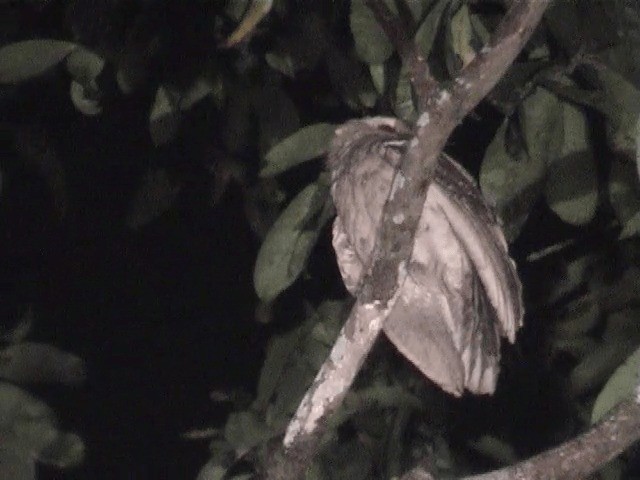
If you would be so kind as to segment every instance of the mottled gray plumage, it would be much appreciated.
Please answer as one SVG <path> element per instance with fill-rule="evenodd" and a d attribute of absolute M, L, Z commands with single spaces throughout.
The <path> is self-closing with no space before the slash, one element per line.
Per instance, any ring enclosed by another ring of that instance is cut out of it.
<path fill-rule="evenodd" d="M 499 372 L 500 340 L 503 336 L 514 342 L 517 329 L 522 325 L 523 310 L 521 286 L 514 263 L 508 255 L 507 243 L 494 213 L 468 173 L 450 157 L 442 155 L 437 166 L 434 179 L 428 191 L 423 211 L 414 239 L 412 254 L 407 266 L 408 275 L 397 302 L 385 322 L 384 331 L 397 348 L 428 377 L 448 392 L 459 396 L 466 389 L 476 393 L 493 393 Z M 350 121 L 338 128 L 330 149 L 327 162 L 332 174 L 332 193 L 338 214 L 334 223 L 333 242 L 345 286 L 353 295 L 358 293 L 363 272 L 370 264 L 383 209 L 411 134 L 410 130 L 397 119 L 376 117 L 368 119 Z"/>

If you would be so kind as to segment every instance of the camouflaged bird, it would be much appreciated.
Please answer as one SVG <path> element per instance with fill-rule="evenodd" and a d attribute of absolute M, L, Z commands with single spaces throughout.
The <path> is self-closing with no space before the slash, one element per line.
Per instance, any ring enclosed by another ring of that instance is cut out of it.
<path fill-rule="evenodd" d="M 407 276 L 397 300 L 382 329 L 398 350 L 426 376 L 452 395 L 460 396 L 465 389 L 475 393 L 494 393 L 499 370 L 501 336 L 513 343 L 523 317 L 522 290 L 514 262 L 509 257 L 507 243 L 494 212 L 485 200 L 472 177 L 456 162 L 445 154 L 440 156 L 433 181 L 428 190 L 423 210 L 415 235 L 411 257 L 407 263 Z M 350 293 L 357 295 L 364 272 L 370 265 L 385 203 L 412 133 L 402 122 L 394 118 L 375 117 L 366 119 L 349 121 L 337 129 L 326 160 L 332 176 L 332 195 L 338 213 L 333 228 L 333 243 L 343 280 Z"/>

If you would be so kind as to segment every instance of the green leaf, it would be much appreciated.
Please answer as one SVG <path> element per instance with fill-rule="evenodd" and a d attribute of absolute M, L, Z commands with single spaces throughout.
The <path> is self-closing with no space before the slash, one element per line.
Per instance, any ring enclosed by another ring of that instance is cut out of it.
<path fill-rule="evenodd" d="M 366 63 L 373 64 L 379 64 L 383 63 L 390 57 L 393 52 L 393 47 L 386 35 L 376 20 L 372 11 L 365 5 L 364 0 L 352 0 L 351 4 L 350 21 L 351 30 L 355 43 L 356 52 L 360 59 Z"/>
<path fill-rule="evenodd" d="M 417 22 L 421 20 L 425 12 L 431 5 L 432 0 L 404 0 L 405 5 L 409 10 L 414 21 Z"/>
<path fill-rule="evenodd" d="M 265 60 L 270 67 L 275 70 L 293 79 L 297 70 L 293 57 L 285 52 L 272 51 L 265 54 Z"/>
<path fill-rule="evenodd" d="M 508 150 L 506 135 L 508 123 L 506 119 L 498 130 L 487 150 L 481 167 L 479 181 L 482 192 L 494 204 L 503 224 L 507 240 L 512 241 L 519 235 L 520 230 L 528 217 L 530 209 L 539 197 L 543 187 L 548 159 L 553 155 L 557 155 L 560 145 L 563 118 L 561 105 L 557 98 L 542 88 L 538 88 L 535 93 L 526 99 L 521 106 L 520 112 L 522 120 L 527 150 L 517 158 L 512 158 Z"/>
<path fill-rule="evenodd" d="M 94 92 L 88 87 L 74 80 L 72 80 L 70 84 L 70 97 L 74 106 L 77 110 L 85 115 L 90 116 L 98 115 L 102 112 L 102 108 L 97 98 L 95 98 Z"/>
<path fill-rule="evenodd" d="M 268 425 L 274 425 L 288 421 L 317 372 L 321 363 L 325 361 L 342 325 L 344 317 L 344 301 L 324 301 L 315 312 L 310 312 L 309 318 L 298 327 L 289 332 L 272 337 L 267 348 L 265 361 L 260 375 L 257 398 L 251 407 L 256 410 L 268 412 Z"/>
<path fill-rule="evenodd" d="M 598 395 L 594 404 L 591 417 L 591 422 L 594 423 L 601 419 L 616 405 L 620 402 L 631 397 L 639 381 L 638 374 L 640 370 L 640 348 L 637 348 L 627 359 L 614 373 L 609 379 Z"/>
<path fill-rule="evenodd" d="M 85 455 L 85 445 L 79 436 L 74 433 L 64 433 L 60 432 L 57 437 L 38 454 L 38 459 L 41 463 L 59 468 L 67 468 L 74 467 L 82 463 Z"/>
<path fill-rule="evenodd" d="M 39 40 L 28 40 L 10 44 L 0 48 L 0 83 L 14 83 L 30 79 L 39 76 L 60 63 L 72 52 L 79 47 L 76 43 L 49 39 L 41 39 Z"/>
<path fill-rule="evenodd" d="M 385 68 L 384 64 L 369 64 L 369 70 L 370 76 L 377 93 L 380 95 L 383 95 L 385 91 L 385 83 L 386 77 Z"/>
<path fill-rule="evenodd" d="M 215 94 L 216 89 L 220 90 L 222 86 L 219 82 L 216 84 L 202 77 L 197 77 L 189 88 L 182 93 L 179 103 L 180 110 L 185 111 L 189 110 L 197 103 L 209 96 Z"/>
<path fill-rule="evenodd" d="M 549 159 L 544 195 L 549 207 L 564 221 L 573 225 L 583 225 L 592 220 L 596 212 L 598 200 L 598 185 L 595 161 L 589 140 L 589 135 L 587 121 L 584 111 L 568 103 L 563 103 L 563 141 L 558 157 Z"/>
<path fill-rule="evenodd" d="M 485 434 L 479 438 L 468 442 L 470 446 L 482 455 L 501 465 L 510 465 L 518 462 L 518 456 L 513 446 L 501 439 L 494 436 Z"/>
<path fill-rule="evenodd" d="M 254 411 L 243 411 L 231 414 L 225 426 L 225 438 L 235 449 L 248 449 L 265 441 L 274 436 L 274 433 Z"/>
<path fill-rule="evenodd" d="M 312 159 L 325 155 L 337 126 L 333 124 L 325 123 L 318 123 L 302 128 L 273 146 L 265 156 L 265 161 L 266 165 L 260 172 L 260 176 L 267 177 L 276 175 L 292 167 Z"/>
<path fill-rule="evenodd" d="M 179 129 L 182 116 L 178 106 L 178 95 L 166 87 L 160 86 L 157 90 L 155 99 L 149 115 L 149 132 L 154 145 L 159 146 L 170 142 L 176 135 Z"/>
<path fill-rule="evenodd" d="M 432 50 L 434 41 L 438 32 L 440 22 L 443 14 L 446 8 L 451 2 L 448 0 L 439 0 L 431 9 L 429 13 L 419 26 L 414 36 L 414 40 L 419 51 L 426 58 Z"/>
<path fill-rule="evenodd" d="M 262 367 L 257 390 L 257 395 L 254 405 L 257 410 L 263 411 L 271 400 L 281 380 L 285 368 L 290 361 L 299 346 L 302 339 L 309 331 L 312 325 L 311 322 L 305 322 L 301 326 L 283 334 L 273 336 L 270 340 Z"/>
<path fill-rule="evenodd" d="M 363 67 L 362 63 L 354 56 L 347 51 L 336 48 L 329 48 L 325 51 L 326 59 L 325 63 L 329 77 L 334 89 L 334 94 L 338 94 L 349 107 L 354 110 L 361 111 L 363 107 L 368 108 L 375 106 L 378 96 L 369 73 Z"/>
<path fill-rule="evenodd" d="M 607 318 L 606 327 L 602 337 L 603 341 L 610 343 L 631 342 L 640 344 L 640 309 L 629 305 L 638 300 L 636 295 L 623 309 L 611 313 Z"/>
<path fill-rule="evenodd" d="M 586 334 L 592 330 L 599 322 L 601 315 L 600 303 L 591 295 L 586 295 L 581 298 L 568 304 L 565 308 L 565 312 L 561 315 L 559 320 L 553 326 L 553 337 L 569 339 Z"/>
<path fill-rule="evenodd" d="M 11 443 L 3 440 L 3 444 L 0 444 L 0 478 L 15 480 L 36 480 L 36 467 L 35 463 L 31 457 L 31 452 L 27 451 L 21 450 Z"/>
<path fill-rule="evenodd" d="M 637 343 L 630 339 L 620 339 L 616 342 L 604 342 L 596 347 L 584 357 L 578 365 L 572 370 L 569 378 L 572 391 L 576 395 L 581 395 L 595 389 L 604 383 L 626 357 L 637 347 Z"/>
<path fill-rule="evenodd" d="M 462 66 L 467 65 L 470 61 L 474 59 L 476 54 L 472 44 L 473 40 L 473 29 L 471 23 L 469 10 L 467 5 L 463 4 L 459 10 L 453 16 L 450 23 L 452 43 L 451 47 L 461 62 Z"/>
<path fill-rule="evenodd" d="M 595 71 L 603 88 L 603 97 L 599 109 L 608 116 L 607 131 L 607 137 L 612 150 L 632 156 L 635 149 L 636 124 L 640 111 L 640 90 L 623 76 L 612 69 L 599 64 Z"/>
<path fill-rule="evenodd" d="M 96 53 L 84 48 L 77 48 L 68 55 L 66 59 L 66 66 L 69 73 L 75 81 L 84 86 L 90 86 L 97 89 L 96 79 L 104 69 L 105 63 L 105 59 Z"/>
<path fill-rule="evenodd" d="M 31 462 L 35 459 L 62 467 L 75 465 L 81 462 L 84 454 L 84 448 L 80 439 L 76 435 L 60 432 L 57 427 L 57 420 L 52 410 L 44 403 L 15 386 L 4 382 L 0 382 L 0 436 L 1 440 L 0 449 L 0 475 L 3 471 L 4 453 L 13 452 L 15 461 L 17 457 L 24 457 L 26 461 Z M 1 478 L 16 478 L 2 476 Z"/>
<path fill-rule="evenodd" d="M 12 345 L 0 350 L 0 377 L 17 383 L 50 383 L 77 384 L 83 381 L 86 375 L 86 369 L 83 360 L 78 357 L 50 345 L 32 342 L 23 342 Z"/>
<path fill-rule="evenodd" d="M 321 227 L 329 216 L 321 213 L 326 202 L 328 194 L 326 186 L 315 183 L 308 186 L 297 195 L 272 226 L 261 247 L 257 258 L 254 273 L 254 284 L 258 297 L 264 301 L 270 301 L 274 299 L 284 290 L 293 283 L 302 271 L 309 255 L 316 242 Z"/>
<path fill-rule="evenodd" d="M 616 216 L 622 227 L 622 231 L 620 235 L 621 240 L 640 233 L 640 184 L 637 171 L 631 163 L 623 162 L 618 159 L 614 159 L 611 166 L 608 188 L 609 200 L 612 206 Z"/>
<path fill-rule="evenodd" d="M 228 469 L 222 466 L 217 464 L 213 461 L 210 461 L 202 467 L 198 474 L 196 480 L 224 480 Z"/>
<path fill-rule="evenodd" d="M 562 145 L 564 134 L 563 130 L 564 122 L 563 104 L 558 97 L 547 90 L 539 87 L 530 96 L 525 99 L 520 108 L 523 130 L 529 156 L 529 161 L 542 164 L 548 164 L 551 159 L 557 157 Z"/>
<path fill-rule="evenodd" d="M 640 115 L 638 115 L 636 126 L 635 146 L 636 152 L 636 168 L 639 175 L 640 177 Z"/>

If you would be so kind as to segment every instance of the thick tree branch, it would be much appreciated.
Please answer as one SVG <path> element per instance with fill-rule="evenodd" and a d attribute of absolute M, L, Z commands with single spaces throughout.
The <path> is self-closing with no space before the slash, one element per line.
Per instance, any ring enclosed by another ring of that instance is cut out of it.
<path fill-rule="evenodd" d="M 363 279 L 363 288 L 328 358 L 301 403 L 288 428 L 282 451 L 272 457 L 266 471 L 268 479 L 301 479 L 326 429 L 327 419 L 338 408 L 383 326 L 383 322 L 393 307 L 406 277 L 406 263 L 412 251 L 414 234 L 417 227 L 438 157 L 447 139 L 457 124 L 489 91 L 497 82 L 527 41 L 550 0 L 523 0 L 514 4 L 501 23 L 492 40 L 460 74 L 451 91 L 430 87 L 432 81 L 426 69 L 425 78 L 414 77 L 414 86 L 418 94 L 421 114 L 416 126 L 416 137 L 410 143 L 383 210 L 382 223 L 372 258 L 373 264 Z M 406 60 L 419 65 L 423 61 L 414 49 L 410 49 L 412 57 Z M 405 57 L 406 41 L 399 39 L 397 43 Z"/>

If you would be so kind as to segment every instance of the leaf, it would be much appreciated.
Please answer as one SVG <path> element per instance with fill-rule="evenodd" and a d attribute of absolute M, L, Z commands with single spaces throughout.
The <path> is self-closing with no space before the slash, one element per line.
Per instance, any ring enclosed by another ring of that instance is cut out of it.
<path fill-rule="evenodd" d="M 162 168 L 150 169 L 145 175 L 141 185 L 134 198 L 127 215 L 126 223 L 128 227 L 135 230 L 146 225 L 162 215 L 170 209 L 182 188 L 182 184 L 170 176 L 166 169 Z"/>
<path fill-rule="evenodd" d="M 634 393 L 639 381 L 638 376 L 640 369 L 640 347 L 630 355 L 622 365 L 620 365 L 606 383 L 598 395 L 592 410 L 591 419 L 592 424 L 600 420 L 616 405 L 620 402 L 631 397 Z"/>
<path fill-rule="evenodd" d="M 404 0 L 404 3 L 411 13 L 413 21 L 417 22 L 421 20 L 426 10 L 430 7 L 433 8 L 430 4 L 431 0 L 426 1 L 422 0 Z"/>
<path fill-rule="evenodd" d="M 265 54 L 265 60 L 270 67 L 275 70 L 291 78 L 294 78 L 297 69 L 292 56 L 284 52 L 271 51 Z"/>
<path fill-rule="evenodd" d="M 580 360 L 587 355 L 593 352 L 598 346 L 598 342 L 591 337 L 587 336 L 577 336 L 579 337 L 567 338 L 553 338 L 551 348 L 553 354 L 557 354 L 559 352 L 565 352 Z"/>
<path fill-rule="evenodd" d="M 39 462 L 61 469 L 75 467 L 83 462 L 85 454 L 85 445 L 79 436 L 74 433 L 61 433 L 52 442 L 39 452 L 38 457 Z"/>
<path fill-rule="evenodd" d="M 616 368 L 638 345 L 631 340 L 623 339 L 617 342 L 602 343 L 585 356 L 581 361 L 571 372 L 569 380 L 572 392 L 576 395 L 580 395 L 593 390 L 603 383 L 612 374 Z"/>
<path fill-rule="evenodd" d="M 337 418 L 332 419 L 331 423 L 337 425 L 347 420 L 348 418 L 361 412 L 365 409 L 382 408 L 393 408 L 395 409 L 406 408 L 417 411 L 424 409 L 424 405 L 419 397 L 407 390 L 407 388 L 398 384 L 387 385 L 378 383 L 368 387 L 349 391 L 345 397 L 344 403 L 336 415 Z"/>
<path fill-rule="evenodd" d="M 327 123 L 319 123 L 304 127 L 273 146 L 265 156 L 265 161 L 266 165 L 260 172 L 260 177 L 267 177 L 276 175 L 292 167 L 312 159 L 325 155 L 327 151 L 331 138 L 333 137 L 336 125 Z"/>
<path fill-rule="evenodd" d="M 640 115 L 638 115 L 638 118 L 636 124 L 636 135 L 635 139 L 636 155 L 636 166 L 639 178 L 640 178 Z"/>
<path fill-rule="evenodd" d="M 317 183 L 308 186 L 297 195 L 276 221 L 267 235 L 259 251 L 254 270 L 254 284 L 257 295 L 262 301 L 270 301 L 274 299 L 284 290 L 293 283 L 302 271 L 309 255 L 316 242 L 320 229 L 328 219 L 328 215 L 321 214 L 326 201 L 328 193 L 327 188 Z M 311 220 L 320 215 L 316 222 Z"/>
<path fill-rule="evenodd" d="M 469 10 L 467 5 L 463 4 L 459 10 L 454 15 L 451 20 L 450 27 L 451 29 L 452 43 L 451 47 L 461 62 L 463 67 L 469 63 L 474 59 L 476 54 L 472 44 L 473 34 Z"/>
<path fill-rule="evenodd" d="M 584 111 L 568 103 L 563 103 L 563 141 L 558 157 L 549 159 L 544 195 L 549 207 L 564 221 L 573 225 L 583 225 L 591 221 L 595 215 L 598 201 L 598 185 L 595 161 L 589 140 L 589 134 L 586 116 Z"/>
<path fill-rule="evenodd" d="M 551 155 L 556 155 L 560 145 L 563 118 L 561 105 L 557 98 L 542 88 L 538 88 L 535 93 L 526 99 L 521 106 L 521 114 L 527 149 L 517 160 L 510 156 L 506 143 L 507 121 L 503 122 L 486 151 L 481 168 L 479 181 L 482 192 L 493 203 L 502 221 L 507 240 L 512 241 L 517 237 L 532 208 L 542 190 L 546 172 L 546 166 Z"/>
<path fill-rule="evenodd" d="M 637 304 L 640 299 L 640 269 L 633 264 L 625 269 L 622 275 L 616 277 L 615 281 L 611 282 L 606 282 L 591 274 L 590 288 L 597 296 L 597 300 L 602 310 L 611 312 L 624 309 L 630 305 Z"/>
<path fill-rule="evenodd" d="M 61 383 L 71 385 L 82 382 L 86 376 L 86 368 L 83 360 L 74 355 L 47 344 L 28 342 L 23 342 L 6 347 L 0 351 L 0 377 L 17 383 Z"/>
<path fill-rule="evenodd" d="M 426 58 L 431 52 L 438 30 L 441 19 L 446 7 L 450 4 L 449 0 L 438 0 L 429 13 L 419 26 L 414 36 L 415 43 L 420 53 Z"/>
<path fill-rule="evenodd" d="M 512 445 L 497 437 L 486 434 L 475 440 L 469 442 L 470 446 L 482 455 L 501 465 L 509 465 L 517 463 L 518 459 L 518 455 Z"/>
<path fill-rule="evenodd" d="M 622 227 L 620 238 L 623 239 L 636 235 L 640 232 L 640 184 L 636 170 L 632 165 L 619 159 L 613 159 L 611 166 L 608 188 L 609 200 L 612 206 L 616 216 Z"/>
<path fill-rule="evenodd" d="M 149 121 L 149 132 L 154 145 L 159 146 L 170 142 L 177 134 L 182 116 L 177 104 L 178 103 L 176 94 L 164 86 L 160 86 L 157 91 L 153 105 L 150 112 Z"/>
<path fill-rule="evenodd" d="M 222 85 L 216 85 L 202 77 L 198 77 L 186 91 L 182 93 L 179 103 L 179 110 L 186 111 L 190 109 L 196 104 L 208 96 L 215 93 L 214 87 L 221 89 Z"/>
<path fill-rule="evenodd" d="M 96 98 L 93 98 L 92 92 L 85 86 L 73 80 L 70 84 L 70 97 L 74 106 L 77 110 L 85 115 L 90 116 L 98 115 L 102 112 L 102 108 L 99 102 Z"/>
<path fill-rule="evenodd" d="M 572 338 L 586 334 L 592 330 L 598 323 L 601 317 L 600 305 L 592 295 L 587 295 L 577 300 L 570 303 L 565 307 L 565 311 L 554 325 L 552 330 L 554 338 Z"/>
<path fill-rule="evenodd" d="M 608 316 L 604 333 L 602 335 L 602 341 L 613 344 L 622 342 L 623 343 L 630 341 L 634 343 L 640 343 L 640 309 L 627 305 L 621 310 L 613 312 Z"/>
<path fill-rule="evenodd" d="M 69 466 L 78 464 L 82 459 L 85 447 L 79 447 L 81 441 L 75 434 L 71 437 L 58 430 L 56 417 L 52 410 L 44 403 L 15 386 L 4 382 L 0 382 L 0 437 L 2 441 L 0 445 L 0 452 L 7 449 L 19 455 L 27 454 L 26 458 L 30 463 L 42 456 L 43 461 L 56 459 L 55 464 L 62 466 Z M 57 451 L 64 454 L 56 457 L 52 454 Z M 70 449 L 60 448 L 65 445 L 70 446 Z M 2 471 L 2 463 L 0 463 L 0 474 Z"/>
<path fill-rule="evenodd" d="M 383 95 L 385 91 L 385 68 L 384 64 L 370 64 L 369 67 L 370 76 L 376 90 L 379 95 Z"/>
<path fill-rule="evenodd" d="M 66 66 L 69 73 L 75 81 L 86 87 L 90 86 L 97 90 L 97 85 L 96 80 L 103 70 L 105 65 L 105 59 L 96 53 L 84 48 L 77 48 L 66 57 Z"/>
<path fill-rule="evenodd" d="M 252 0 L 250 5 L 245 15 L 240 23 L 229 37 L 224 43 L 224 46 L 229 47 L 233 46 L 239 43 L 251 33 L 255 29 L 257 25 L 270 11 L 273 4 L 273 0 Z"/>
<path fill-rule="evenodd" d="M 350 18 L 349 16 L 351 30 L 355 43 L 356 53 L 363 62 L 370 64 L 380 64 L 385 62 L 393 53 L 393 47 L 382 29 L 375 18 L 373 13 L 366 5 L 363 0 L 353 0 L 351 4 Z"/>
<path fill-rule="evenodd" d="M 306 390 L 311 383 L 319 368 L 320 363 L 324 362 L 337 336 L 344 319 L 344 301 L 324 301 L 315 312 L 311 312 L 308 319 L 295 329 L 282 335 L 276 335 L 270 340 L 258 385 L 258 396 L 252 407 L 257 410 L 269 412 L 268 424 L 274 425 L 280 422 L 286 422 L 297 407 Z"/>
<path fill-rule="evenodd" d="M 70 86 L 70 96 L 73 104 L 76 109 L 85 115 L 91 116 L 99 114 L 103 111 L 100 102 L 101 92 L 100 92 L 97 80 L 104 68 L 105 64 L 105 59 L 101 56 L 89 50 L 82 48 L 78 48 L 72 52 L 67 56 L 66 63 L 67 69 L 73 79 Z"/>
<path fill-rule="evenodd" d="M 334 90 L 351 109 L 361 111 L 362 107 L 371 108 L 375 106 L 378 96 L 369 73 L 363 66 L 361 62 L 354 56 L 337 47 L 325 49 L 325 65 Z"/>
<path fill-rule="evenodd" d="M 549 62 L 545 60 L 532 60 L 534 61 L 521 62 L 513 64 L 502 77 L 490 93 L 491 102 L 503 112 L 510 114 L 515 111 L 517 106 L 521 104 L 525 96 L 528 94 L 534 75 L 541 71 Z M 570 88 L 578 89 L 576 87 L 565 87 Z"/>
<path fill-rule="evenodd" d="M 265 56 L 266 62 L 274 69 L 292 78 L 301 70 L 314 71 L 317 67 L 319 62 L 331 39 L 331 35 L 324 20 L 319 13 L 315 13 L 308 8 L 292 15 L 290 19 L 291 23 L 295 28 L 273 39 L 274 46 Z"/>
<path fill-rule="evenodd" d="M 21 317 L 16 324 L 9 328 L 1 328 L 0 341 L 13 344 L 24 341 L 31 331 L 34 323 L 34 316 L 33 309 L 30 305 L 25 313 Z"/>
<path fill-rule="evenodd" d="M 0 83 L 15 83 L 30 79 L 41 75 L 61 62 L 72 52 L 79 47 L 76 43 L 49 39 L 40 39 L 38 40 L 28 40 L 10 44 L 0 48 Z"/>
<path fill-rule="evenodd" d="M 226 473 L 228 469 L 212 461 L 208 461 L 200 470 L 196 479 L 197 480 L 224 480 Z"/>
<path fill-rule="evenodd" d="M 35 463 L 31 457 L 31 453 L 27 451 L 23 451 L 4 439 L 0 447 L 0 478 L 15 480 L 36 480 L 36 468 Z"/>
<path fill-rule="evenodd" d="M 231 414 L 225 426 L 225 438 L 235 449 L 249 449 L 256 445 L 260 444 L 274 436 L 274 432 L 261 420 L 256 412 L 252 411 L 244 411 Z"/>
<path fill-rule="evenodd" d="M 599 65 L 596 69 L 597 76 L 603 88 L 604 96 L 600 105 L 600 110 L 608 116 L 607 131 L 607 136 L 610 145 L 613 150 L 632 157 L 635 148 L 636 124 L 640 110 L 640 90 L 620 74 L 605 66 Z"/>
<path fill-rule="evenodd" d="M 308 333 L 312 325 L 311 322 L 305 322 L 301 326 L 281 335 L 275 335 L 270 339 L 261 371 L 257 389 L 257 395 L 254 405 L 256 409 L 260 411 L 264 410 L 271 400 L 278 386 L 281 382 L 282 375 L 288 362 L 290 362 L 293 355 L 297 350 L 301 341 Z"/>
<path fill-rule="evenodd" d="M 562 102 L 555 95 L 543 88 L 539 87 L 525 99 L 520 108 L 523 130 L 529 156 L 529 160 L 535 163 L 542 162 L 548 164 L 550 159 L 556 157 L 562 146 L 564 118 Z"/>
<path fill-rule="evenodd" d="M 523 225 L 528 217 L 530 210 L 537 199 L 542 187 L 545 168 L 543 163 L 538 160 L 514 160 L 505 148 L 507 125 L 506 119 L 496 133 L 486 152 L 480 169 L 479 182 L 483 194 L 493 203 L 502 222 L 506 238 L 510 243 L 517 238 Z"/>

